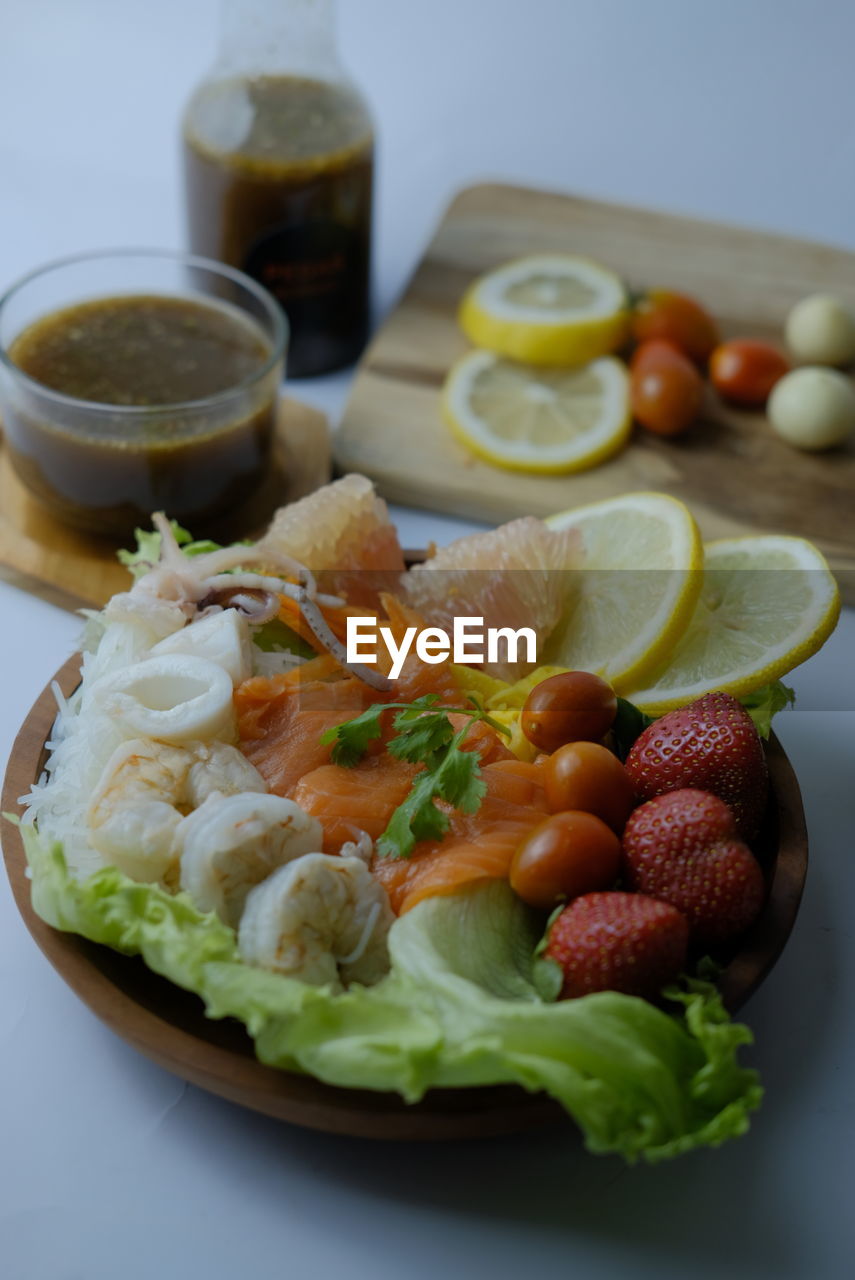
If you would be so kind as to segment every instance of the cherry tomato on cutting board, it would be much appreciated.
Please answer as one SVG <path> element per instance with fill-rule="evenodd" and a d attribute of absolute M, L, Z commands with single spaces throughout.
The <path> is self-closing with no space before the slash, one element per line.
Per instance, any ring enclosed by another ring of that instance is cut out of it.
<path fill-rule="evenodd" d="M 545 761 L 544 768 L 544 789 L 549 808 L 554 812 L 566 810 L 579 810 L 596 815 L 620 836 L 636 801 L 633 785 L 623 765 L 611 751 L 597 743 L 581 741 L 562 746 Z"/>
<path fill-rule="evenodd" d="M 636 302 L 632 320 L 632 336 L 638 344 L 661 338 L 672 343 L 694 362 L 704 366 L 720 340 L 718 329 L 711 315 L 694 298 L 672 291 L 659 289 L 649 291 Z"/>
<path fill-rule="evenodd" d="M 582 740 L 599 740 L 608 732 L 614 721 L 617 709 L 616 697 L 610 685 L 595 674 L 582 671 L 572 671 L 557 674 L 542 681 L 531 690 L 523 707 L 520 721 L 523 733 L 533 745 L 546 752 L 551 752 L 568 742 Z"/>
<path fill-rule="evenodd" d="M 617 836 L 606 824 L 592 814 L 571 811 L 554 814 L 535 827 L 515 852 L 510 869 L 510 884 L 515 893 L 530 906 L 548 910 L 561 901 L 610 887 L 617 878 L 621 860 L 621 846 Z"/>
<path fill-rule="evenodd" d="M 674 437 L 686 431 L 699 414 L 703 400 L 704 383 L 694 364 L 671 343 L 660 339 L 656 339 L 641 344 L 633 355 L 630 366 L 630 393 L 633 416 L 643 426 L 655 434 L 667 437 Z"/>
<path fill-rule="evenodd" d="M 714 350 L 710 358 L 709 367 L 710 378 L 715 388 L 724 399 L 746 408 L 761 408 L 765 403 L 773 387 L 790 369 L 790 364 L 778 349 L 765 341 L 750 339 L 737 339 L 723 343 Z"/>

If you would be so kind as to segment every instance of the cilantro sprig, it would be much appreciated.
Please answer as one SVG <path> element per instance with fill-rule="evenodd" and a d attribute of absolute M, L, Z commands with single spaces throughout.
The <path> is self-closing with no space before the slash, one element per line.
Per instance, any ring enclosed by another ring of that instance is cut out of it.
<path fill-rule="evenodd" d="M 386 745 L 389 752 L 398 759 L 425 766 L 415 777 L 407 798 L 397 807 L 376 846 L 381 856 L 408 857 L 419 840 L 442 837 L 450 825 L 449 815 L 437 806 L 436 801 L 442 800 L 465 813 L 476 813 L 486 792 L 478 753 L 462 749 L 462 744 L 474 722 L 482 721 L 501 734 L 508 735 L 508 729 L 488 715 L 475 699 L 470 697 L 468 707 L 440 707 L 437 695 L 427 694 L 409 703 L 374 704 L 358 717 L 328 729 L 320 741 L 326 745 L 333 744 L 332 757 L 334 763 L 352 768 L 365 754 L 371 741 L 381 737 L 383 716 L 391 710 L 397 711 L 393 721 L 394 734 Z M 449 718 L 451 714 L 467 716 L 467 722 L 456 732 Z"/>

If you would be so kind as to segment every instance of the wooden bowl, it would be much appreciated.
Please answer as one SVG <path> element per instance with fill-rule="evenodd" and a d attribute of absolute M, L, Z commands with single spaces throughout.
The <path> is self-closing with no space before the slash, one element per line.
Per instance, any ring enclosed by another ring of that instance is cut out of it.
<path fill-rule="evenodd" d="M 24 847 L 18 829 L 7 823 L 2 836 L 5 861 L 17 906 L 33 938 L 66 983 L 113 1031 L 161 1066 L 196 1085 L 236 1103 L 301 1126 L 360 1137 L 405 1140 L 439 1140 L 507 1134 L 567 1120 L 563 1108 L 543 1094 L 529 1094 L 516 1085 L 433 1090 L 418 1104 L 408 1105 L 396 1094 L 330 1087 L 310 1077 L 266 1067 L 255 1059 L 252 1042 L 239 1021 L 206 1019 L 200 999 L 151 972 L 139 958 L 126 957 L 70 933 L 59 932 L 43 922 L 32 910 Z M 770 888 L 764 910 L 726 965 L 719 984 L 727 1008 L 734 1013 L 768 974 L 782 950 L 796 918 L 807 868 L 808 848 L 800 791 L 794 772 L 778 741 L 773 737 L 767 747 L 772 792 L 758 851 Z M 18 800 L 41 774 L 46 754 L 44 746 L 56 715 L 56 702 L 49 684 L 34 704 L 15 741 L 3 787 L 2 812 L 20 812 Z M 79 682 L 79 657 L 74 657 L 57 672 L 55 680 L 67 697 Z"/>

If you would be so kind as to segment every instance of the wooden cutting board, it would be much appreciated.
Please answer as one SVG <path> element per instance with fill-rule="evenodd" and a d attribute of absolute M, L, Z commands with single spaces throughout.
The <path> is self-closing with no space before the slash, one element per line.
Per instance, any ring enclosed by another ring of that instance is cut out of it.
<path fill-rule="evenodd" d="M 781 236 L 509 186 L 481 185 L 464 190 L 452 203 L 400 303 L 374 339 L 359 370 L 334 446 L 337 467 L 370 475 L 388 500 L 496 523 L 524 514 L 543 515 L 628 491 L 659 490 L 678 496 L 690 505 L 706 537 L 774 531 L 807 536 L 823 549 L 840 579 L 846 601 L 855 605 L 855 449 L 851 446 L 814 456 L 796 452 L 774 436 L 763 415 L 730 411 L 709 392 L 702 421 L 681 441 L 664 441 L 638 431 L 620 456 L 585 473 L 559 477 L 526 475 L 495 468 L 469 455 L 451 436 L 439 416 L 439 392 L 448 368 L 468 347 L 454 317 L 463 291 L 476 275 L 506 259 L 532 252 L 564 251 L 591 256 L 619 272 L 632 289 L 665 285 L 696 295 L 714 312 L 725 336 L 758 336 L 781 342 L 785 313 L 799 298 L 816 291 L 831 291 L 855 303 L 855 254 Z"/>
<path fill-rule="evenodd" d="M 117 543 L 73 530 L 53 519 L 23 488 L 12 469 L 0 435 L 0 578 L 65 608 L 76 609 L 84 605 L 102 606 L 114 593 L 128 588 L 129 575 L 116 559 Z M 257 494 L 250 506 L 233 512 L 225 537 L 249 536 L 262 530 L 276 506 L 308 494 L 329 480 L 331 462 L 328 424 L 324 413 L 285 397 L 279 407 L 274 461 L 262 493 Z M 205 536 L 205 531 L 193 530 L 199 536 Z"/>

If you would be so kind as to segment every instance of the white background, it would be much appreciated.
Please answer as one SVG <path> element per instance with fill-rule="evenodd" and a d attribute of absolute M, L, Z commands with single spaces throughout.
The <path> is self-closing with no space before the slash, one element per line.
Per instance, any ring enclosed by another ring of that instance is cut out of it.
<path fill-rule="evenodd" d="M 458 1277 L 563 1274 L 585 1277 L 843 1277 L 852 1271 L 854 949 L 849 898 L 855 801 L 855 698 L 851 670 L 855 625 L 848 614 L 832 643 L 795 676 L 800 708 L 782 718 L 780 732 L 802 780 L 812 841 L 812 870 L 799 924 L 776 972 L 744 1011 L 758 1038 L 752 1057 L 767 1085 L 767 1100 L 747 1139 L 652 1171 L 586 1156 L 567 1133 L 446 1147 L 391 1147 L 325 1137 L 263 1120 L 186 1087 L 128 1050 L 79 1005 L 32 945 L 0 883 L 0 1272 L 14 1280 L 142 1280 L 162 1276 Z M 855 131 L 852 127 L 855 6 L 839 0 L 526 0 L 341 0 L 343 54 L 374 105 L 381 142 L 377 231 L 377 299 L 380 312 L 392 305 L 449 195 L 469 181 L 501 178 L 787 231 L 855 248 Z M 203 0 L 0 0 L 0 289 L 25 270 L 64 252 L 117 245 L 181 246 L 183 236 L 177 141 L 180 107 L 215 52 L 216 5 Z M 42 683 L 75 646 L 76 620 L 0 583 L 0 760 Z M 404 543 L 448 538 L 458 522 L 400 512 Z M 299 394 L 336 412 L 349 380 L 344 375 L 299 386 Z"/>

